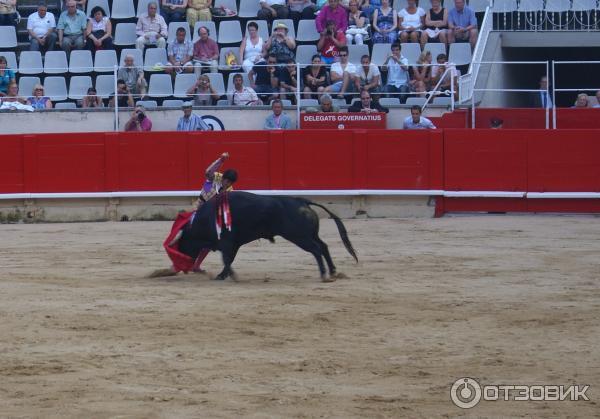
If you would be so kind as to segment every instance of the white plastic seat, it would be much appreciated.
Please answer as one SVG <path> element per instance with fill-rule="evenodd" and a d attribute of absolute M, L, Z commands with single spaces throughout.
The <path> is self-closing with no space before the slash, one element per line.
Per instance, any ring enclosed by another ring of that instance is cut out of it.
<path fill-rule="evenodd" d="M 422 107 L 426 102 L 426 98 L 420 97 L 408 97 L 405 104 L 408 106 L 413 106 L 417 105 Z"/>
<path fill-rule="evenodd" d="M 0 48 L 17 48 L 17 36 L 16 31 L 14 26 L 0 26 Z"/>
<path fill-rule="evenodd" d="M 177 98 L 188 98 L 187 90 L 195 84 L 197 80 L 196 74 L 177 74 L 175 80 L 173 92 L 173 96 Z"/>
<path fill-rule="evenodd" d="M 11 51 L 0 51 L 0 56 L 4 56 L 7 61 L 7 68 L 17 72 L 18 69 L 18 65 L 15 52 Z"/>
<path fill-rule="evenodd" d="M 176 40 L 176 31 L 180 28 L 181 28 L 185 29 L 186 33 L 185 39 L 189 41 L 191 38 L 190 29 L 189 25 L 185 22 L 171 22 L 168 27 L 168 33 L 167 42 L 170 43 Z"/>
<path fill-rule="evenodd" d="M 115 50 L 100 50 L 95 52 L 94 67 L 94 71 L 98 73 L 113 72 L 114 66 L 118 65 L 117 56 Z"/>
<path fill-rule="evenodd" d="M 151 100 L 145 100 L 143 101 L 138 101 L 134 104 L 137 106 L 142 106 L 146 109 L 154 109 L 158 107 L 158 105 L 157 101 Z"/>
<path fill-rule="evenodd" d="M 135 17 L 136 13 L 134 4 L 133 0 L 119 0 L 113 1 L 112 14 L 112 19 L 127 19 Z"/>
<path fill-rule="evenodd" d="M 448 97 L 435 97 L 432 102 L 433 105 L 444 106 L 451 106 L 452 100 L 452 98 Z"/>
<path fill-rule="evenodd" d="M 410 65 L 415 64 L 421 52 L 420 44 L 416 43 L 401 43 L 401 55 L 407 59 Z"/>
<path fill-rule="evenodd" d="M 45 95 L 49 97 L 53 101 L 63 101 L 67 99 L 67 87 L 65 78 L 62 76 L 51 76 L 45 78 L 44 83 Z"/>
<path fill-rule="evenodd" d="M 490 0 L 470 0 L 468 6 L 475 12 L 484 12 L 489 5 L 490 7 Z M 429 9 L 424 9 L 427 10 Z"/>
<path fill-rule="evenodd" d="M 219 95 L 225 95 L 226 93 L 224 83 L 223 75 L 220 73 L 206 73 L 210 80 L 211 85 L 216 91 Z"/>
<path fill-rule="evenodd" d="M 599 7 L 596 1 L 597 0 L 573 0 L 572 5 L 572 11 L 576 11 L 580 12 L 587 11 L 598 10 Z"/>
<path fill-rule="evenodd" d="M 492 11 L 498 13 L 508 13 L 516 11 L 518 6 L 517 4 L 517 0 L 494 0 L 492 8 Z"/>
<path fill-rule="evenodd" d="M 49 74 L 65 74 L 68 70 L 68 63 L 66 53 L 61 50 L 56 51 L 49 51 L 45 53 L 44 60 L 44 73 Z"/>
<path fill-rule="evenodd" d="M 446 54 L 446 49 L 445 44 L 441 43 L 427 43 L 424 47 L 424 51 L 430 51 L 432 56 L 432 63 L 436 63 L 437 56 L 440 54 Z"/>
<path fill-rule="evenodd" d="M 91 51 L 87 50 L 72 50 L 69 59 L 69 73 L 91 73 L 94 68 L 92 56 Z"/>
<path fill-rule="evenodd" d="M 120 67 L 124 66 L 124 60 L 127 55 L 132 55 L 134 59 L 134 65 L 137 67 L 142 67 L 144 62 L 143 57 L 143 52 L 136 48 L 131 48 L 133 49 L 123 49 L 121 52 L 120 56 L 119 65 Z"/>
<path fill-rule="evenodd" d="M 373 45 L 371 57 L 371 62 L 376 65 L 382 66 L 387 58 L 391 52 L 391 44 L 387 43 L 377 43 Z"/>
<path fill-rule="evenodd" d="M 368 45 L 365 44 L 361 45 L 357 45 L 353 44 L 348 46 L 349 62 L 359 65 L 361 62 L 361 58 L 364 54 L 370 56 L 369 51 Z"/>
<path fill-rule="evenodd" d="M 90 76 L 72 76 L 69 85 L 68 98 L 76 100 L 82 99 L 83 97 L 87 95 L 87 90 L 94 85 L 92 85 L 92 80 Z"/>
<path fill-rule="evenodd" d="M 272 34 L 278 23 L 282 23 L 286 25 L 288 29 L 288 36 L 292 38 L 293 39 L 295 39 L 296 35 L 294 24 L 292 19 L 275 19 L 272 24 L 271 34 Z M 266 42 L 266 39 L 263 40 Z"/>
<path fill-rule="evenodd" d="M 223 107 L 230 106 L 230 104 L 228 100 L 226 99 L 220 99 L 219 101 L 218 99 L 216 106 L 219 107 Z"/>
<path fill-rule="evenodd" d="M 119 46 L 124 46 L 135 45 L 137 39 L 136 30 L 136 23 L 118 23 L 115 28 L 115 31 L 113 40 L 113 44 Z"/>
<path fill-rule="evenodd" d="M 258 12 L 260 8 L 260 0 L 240 0 L 240 5 L 238 13 L 238 18 L 256 18 Z"/>
<path fill-rule="evenodd" d="M 144 67 L 144 71 L 153 71 L 152 68 L 158 63 L 165 65 L 168 63 L 167 50 L 164 48 L 148 48 L 145 50 Z"/>
<path fill-rule="evenodd" d="M 406 7 L 407 7 L 407 0 L 394 0 L 393 3 L 392 8 L 395 10 L 399 11 Z"/>
<path fill-rule="evenodd" d="M 148 92 L 148 96 L 159 98 L 169 97 L 173 95 L 173 88 L 171 78 L 171 76 L 166 74 L 151 74 Z"/>
<path fill-rule="evenodd" d="M 225 57 L 228 52 L 231 51 L 234 53 L 237 58 L 237 62 L 241 67 L 240 54 L 239 47 L 225 47 L 220 49 L 219 66 L 220 68 L 224 68 L 225 69 L 229 68 L 226 64 Z"/>
<path fill-rule="evenodd" d="M 160 14 L 160 3 L 162 3 L 158 0 L 138 0 L 137 10 L 136 15 L 136 17 L 140 17 L 142 14 L 147 13 L 148 9 L 148 4 L 154 2 L 158 4 L 159 6 L 157 9 L 157 14 Z M 118 1 L 122 1 L 120 0 L 115 0 Z"/>
<path fill-rule="evenodd" d="M 535 12 L 542 11 L 544 8 L 544 0 L 520 0 L 518 7 L 518 11 L 523 12 Z"/>
<path fill-rule="evenodd" d="M 197 21 L 194 26 L 193 36 L 192 39 L 194 43 L 199 39 L 198 31 L 200 27 L 206 27 L 209 31 L 209 38 L 215 41 L 217 41 L 218 37 L 218 34 L 215 23 L 212 21 Z"/>
<path fill-rule="evenodd" d="M 24 74 L 41 74 L 43 71 L 42 57 L 40 51 L 22 51 L 19 58 L 19 73 Z"/>
<path fill-rule="evenodd" d="M 315 42 L 319 40 L 320 36 L 316 28 L 315 20 L 300 20 L 298 24 L 298 33 L 295 41 L 302 42 Z"/>
<path fill-rule="evenodd" d="M 450 44 L 448 61 L 457 65 L 465 65 L 471 63 L 472 56 L 471 47 L 469 43 L 454 43 Z"/>
<path fill-rule="evenodd" d="M 100 75 L 96 77 L 95 84 L 97 95 L 101 97 L 102 99 L 106 99 L 115 92 L 115 81 L 113 75 Z"/>
<path fill-rule="evenodd" d="M 54 109 L 63 110 L 73 109 L 77 109 L 77 105 L 73 102 L 64 102 L 62 103 L 57 103 L 54 105 Z"/>
<path fill-rule="evenodd" d="M 400 101 L 399 98 L 395 97 L 397 98 L 381 98 L 379 99 L 379 103 L 383 106 L 398 106 L 400 105 Z"/>
<path fill-rule="evenodd" d="M 19 91 L 19 95 L 24 97 L 28 97 L 32 95 L 34 85 L 41 84 L 39 77 L 30 77 L 20 77 L 18 84 Z"/>
<path fill-rule="evenodd" d="M 569 11 L 571 8 L 571 2 L 568 0 L 546 0 L 546 4 L 545 8 L 546 12 L 558 13 L 563 12 Z"/>
<path fill-rule="evenodd" d="M 296 62 L 300 64 L 303 68 L 304 67 L 311 64 L 311 60 L 313 55 L 317 54 L 318 52 L 316 45 L 298 45 L 296 51 Z"/>
<path fill-rule="evenodd" d="M 342 108 L 342 107 L 347 108 L 348 106 L 348 105 L 345 99 L 339 98 L 333 98 L 332 100 L 332 104 L 337 107 Z"/>
<path fill-rule="evenodd" d="M 247 27 L 250 22 L 252 22 L 257 23 L 259 36 L 266 42 L 269 37 L 268 24 L 266 20 L 259 20 L 255 19 L 253 20 L 249 20 L 246 25 L 246 29 L 245 30 L 244 35 L 247 35 Z"/>
<path fill-rule="evenodd" d="M 175 108 L 179 108 L 183 106 L 184 101 L 180 99 L 167 99 L 169 100 L 164 100 L 161 106 L 162 107 L 166 108 L 169 107 Z"/>
<path fill-rule="evenodd" d="M 319 101 L 316 99 L 300 99 L 300 107 L 318 107 L 319 105 Z"/>
<path fill-rule="evenodd" d="M 288 107 L 292 106 L 292 104 L 291 100 L 287 99 L 281 99 L 282 105 L 284 107 Z M 273 102 L 273 100 L 271 100 L 269 104 L 269 106 L 271 106 Z"/>
<path fill-rule="evenodd" d="M 237 43 L 239 44 L 242 40 L 242 33 L 239 21 L 237 20 L 231 20 L 227 21 L 222 21 L 219 26 L 218 43 L 221 44 L 233 44 Z"/>
<path fill-rule="evenodd" d="M 109 18 L 111 17 L 109 3 L 108 5 L 108 0 L 88 0 L 87 3 L 87 13 L 86 11 L 87 16 L 91 16 L 91 11 L 94 7 L 98 6 L 101 7 Z M 124 0 L 117 0 L 116 3 L 117 3 Z"/>

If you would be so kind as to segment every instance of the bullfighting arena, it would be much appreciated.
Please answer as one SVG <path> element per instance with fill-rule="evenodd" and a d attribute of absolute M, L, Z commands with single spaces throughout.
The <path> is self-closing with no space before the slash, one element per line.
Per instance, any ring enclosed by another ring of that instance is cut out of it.
<path fill-rule="evenodd" d="M 155 418 L 265 418 L 276 417 L 397 418 L 462 417 L 597 417 L 600 411 L 600 221 L 592 216 L 466 216 L 435 219 L 387 219 L 344 220 L 361 262 L 357 266 L 344 249 L 332 219 L 321 221 L 321 237 L 328 243 L 336 266 L 346 276 L 332 283 L 321 283 L 313 257 L 278 237 L 276 244 L 260 241 L 242 248 L 234 265 L 240 281 L 213 281 L 201 273 L 148 279 L 149 272 L 170 265 L 161 245 L 171 222 L 114 222 L 59 224 L 0 224 L 0 315 L 0 417 Z M 543 385 L 589 385 L 588 401 L 482 401 L 469 411 L 458 408 L 450 401 L 451 384 L 461 377 L 473 377 L 483 384 Z M 211 253 L 204 267 L 214 276 L 221 270 L 219 254 Z"/>

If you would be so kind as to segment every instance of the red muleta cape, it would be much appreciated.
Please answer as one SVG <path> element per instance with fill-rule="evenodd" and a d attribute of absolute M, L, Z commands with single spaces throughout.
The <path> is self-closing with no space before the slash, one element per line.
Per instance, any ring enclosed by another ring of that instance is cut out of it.
<path fill-rule="evenodd" d="M 187 273 L 193 269 L 194 261 L 191 257 L 179 251 L 178 246 L 180 241 L 178 241 L 171 246 L 168 245 L 175 237 L 180 230 L 189 222 L 194 212 L 179 212 L 170 233 L 164 242 L 163 245 L 168 255 L 172 262 L 175 272 L 184 271 L 182 272 Z"/>

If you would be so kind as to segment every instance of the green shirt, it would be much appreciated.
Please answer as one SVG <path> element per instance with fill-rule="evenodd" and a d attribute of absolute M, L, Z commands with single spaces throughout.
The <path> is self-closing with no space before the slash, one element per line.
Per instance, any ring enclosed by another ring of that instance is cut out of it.
<path fill-rule="evenodd" d="M 87 24 L 87 17 L 81 10 L 77 10 L 75 15 L 73 16 L 68 15 L 68 10 L 61 13 L 57 26 L 57 30 L 64 30 L 64 35 L 76 35 L 83 34 L 86 28 Z"/>

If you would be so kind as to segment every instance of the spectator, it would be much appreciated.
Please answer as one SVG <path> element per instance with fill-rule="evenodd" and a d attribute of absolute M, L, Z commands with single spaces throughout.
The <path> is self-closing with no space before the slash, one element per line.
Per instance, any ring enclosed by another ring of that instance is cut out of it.
<path fill-rule="evenodd" d="M 137 96 L 142 97 L 146 94 L 148 85 L 144 77 L 144 72 L 141 68 L 134 66 L 134 58 L 132 54 L 127 54 L 124 59 L 124 66 L 119 69 L 117 73 L 117 79 L 124 81 L 128 88 L 130 93 Z"/>
<path fill-rule="evenodd" d="M 354 43 L 361 46 L 368 37 L 368 32 L 365 26 L 369 24 L 369 19 L 366 13 L 360 10 L 358 0 L 350 0 L 349 5 L 349 11 L 348 28 L 346 31 L 346 39 L 348 45 Z"/>
<path fill-rule="evenodd" d="M 292 129 L 292 125 L 291 120 L 287 115 L 283 113 L 283 105 L 280 99 L 274 99 L 271 105 L 273 113 L 266 118 L 264 125 L 264 129 L 267 130 Z"/>
<path fill-rule="evenodd" d="M 0 55 L 0 97 L 4 97 L 7 93 L 8 87 L 12 82 L 15 82 L 16 76 L 14 71 L 7 68 L 8 64 L 5 56 Z"/>
<path fill-rule="evenodd" d="M 259 0 L 260 8 L 257 13 L 257 18 L 260 20 L 266 20 L 270 25 L 274 19 L 287 19 L 289 15 L 289 10 L 286 4 L 286 0 Z"/>
<path fill-rule="evenodd" d="M 413 76 L 413 80 L 411 80 L 410 85 L 412 85 L 414 91 L 423 93 L 429 91 L 431 88 L 431 68 L 432 56 L 430 51 L 426 51 L 421 53 L 417 61 L 415 66 L 412 66 Z"/>
<path fill-rule="evenodd" d="M 76 4 L 74 0 L 67 0 L 67 10 L 61 13 L 57 26 L 58 34 L 58 41 L 57 43 L 65 52 L 69 56 L 72 49 L 80 50 L 84 48 L 84 33 L 87 27 L 87 18 L 83 11 L 76 9 Z"/>
<path fill-rule="evenodd" d="M 254 90 L 265 103 L 269 103 L 269 101 L 277 98 L 277 94 L 279 91 L 279 72 L 277 68 L 277 62 L 275 54 L 269 54 L 266 65 L 262 64 L 256 64 L 248 74 L 248 76 L 251 86 Z"/>
<path fill-rule="evenodd" d="M 27 20 L 27 29 L 29 34 L 30 44 L 30 51 L 42 51 L 43 53 L 54 50 L 57 38 L 55 30 L 56 28 L 56 23 L 54 15 L 48 11 L 45 2 L 41 2 L 38 6 L 37 12 L 31 14 Z"/>
<path fill-rule="evenodd" d="M 19 89 L 17 84 L 13 79 L 8 85 L 6 94 L 2 98 L 2 103 L 13 102 L 17 102 L 21 104 L 26 104 L 26 100 L 23 98 L 19 96 Z"/>
<path fill-rule="evenodd" d="M 455 97 L 458 93 L 458 79 L 455 66 L 447 63 L 447 56 L 444 54 L 438 54 L 436 61 L 437 61 L 437 65 L 433 66 L 431 72 L 431 85 L 435 87 L 443 76 L 443 79 L 438 87 L 438 91 L 443 92 L 447 97 L 448 95 L 452 88 L 452 79 L 454 79 L 454 89 Z M 447 68 L 450 71 L 446 72 Z"/>
<path fill-rule="evenodd" d="M 117 95 L 116 93 L 118 107 L 133 107 L 134 103 L 132 95 L 130 90 L 124 80 L 120 79 L 117 82 Z M 109 107 L 115 107 L 115 96 L 116 95 L 112 94 L 109 100 Z"/>
<path fill-rule="evenodd" d="M 213 1 L 211 0 L 188 0 L 187 17 L 187 21 L 192 31 L 195 26 L 196 22 L 201 21 L 212 21 L 212 16 L 210 8 L 212 7 Z"/>
<path fill-rule="evenodd" d="M 86 96 L 83 97 L 81 106 L 84 108 L 100 108 L 104 107 L 101 97 L 97 95 L 97 90 L 93 87 L 89 87 Z"/>
<path fill-rule="evenodd" d="M 548 80 L 546 76 L 542 76 L 540 79 L 539 86 L 540 92 L 533 93 L 532 98 L 532 103 L 533 107 L 540 108 L 552 108 L 553 106 L 552 98 L 548 92 Z"/>
<path fill-rule="evenodd" d="M 503 120 L 495 117 L 490 120 L 490 128 L 493 129 L 502 129 L 503 127 Z"/>
<path fill-rule="evenodd" d="M 114 49 L 112 37 L 112 24 L 110 20 L 106 15 L 104 10 L 100 6 L 95 6 L 91 12 L 91 16 L 88 22 L 85 34 L 87 41 L 86 48 L 91 51 L 94 52 L 100 49 L 107 50 Z"/>
<path fill-rule="evenodd" d="M 304 98 L 309 99 L 314 96 L 314 93 L 322 94 L 324 92 L 327 81 L 327 72 L 325 66 L 323 65 L 319 54 L 314 54 L 311 60 L 312 64 L 304 68 L 302 72 L 304 83 Z"/>
<path fill-rule="evenodd" d="M 572 108 L 578 108 L 578 109 L 590 107 L 588 94 L 584 93 L 577 94 L 577 98 Z"/>
<path fill-rule="evenodd" d="M 592 107 L 596 108 L 600 108 L 600 90 L 598 90 L 595 95 L 597 102 L 597 104 Z"/>
<path fill-rule="evenodd" d="M 360 94 L 360 100 L 354 101 L 348 109 L 348 112 L 359 112 L 370 113 L 379 112 L 388 113 L 389 109 L 381 105 L 376 101 L 373 101 L 369 92 L 363 89 Z"/>
<path fill-rule="evenodd" d="M 411 116 L 407 117 L 404 121 L 403 125 L 403 129 L 437 129 L 434 125 L 430 120 L 426 118 L 421 115 L 422 111 L 420 106 L 415 105 L 411 107 Z"/>
<path fill-rule="evenodd" d="M 288 28 L 283 22 L 279 22 L 276 26 L 271 37 L 266 42 L 264 47 L 269 55 L 274 54 L 278 63 L 285 63 L 289 60 L 295 58 L 294 51 L 296 44 L 293 38 L 288 36 Z"/>
<path fill-rule="evenodd" d="M 194 71 L 192 60 L 194 53 L 194 46 L 191 41 L 186 40 L 186 33 L 185 28 L 181 27 L 176 30 L 176 39 L 168 45 L 167 53 L 168 57 L 168 63 L 165 68 L 165 72 L 174 76 L 177 73 L 191 73 Z"/>
<path fill-rule="evenodd" d="M 373 31 L 372 43 L 394 43 L 397 39 L 398 18 L 395 10 L 390 7 L 390 0 L 382 0 L 382 6 L 374 10 L 373 19 Z"/>
<path fill-rule="evenodd" d="M 465 0 L 454 0 L 455 8 L 449 11 L 448 22 L 449 29 L 448 36 L 448 42 L 453 43 L 457 41 L 469 41 L 471 45 L 472 49 L 474 49 L 477 41 L 478 33 L 476 16 L 472 9 L 465 5 Z"/>
<path fill-rule="evenodd" d="M 346 11 L 343 7 L 339 5 L 339 0 L 329 0 L 327 5 L 321 9 L 315 21 L 317 31 L 321 33 L 326 30 L 327 22 L 330 21 L 334 21 L 336 25 L 337 30 L 341 30 L 344 34 L 348 27 L 348 16 Z"/>
<path fill-rule="evenodd" d="M 161 0 L 161 15 L 165 20 L 167 26 L 172 22 L 178 22 L 185 21 L 186 9 L 188 4 L 188 0 Z"/>
<path fill-rule="evenodd" d="M 0 0 L 0 26 L 17 26 L 19 14 L 18 16 L 16 9 L 17 0 Z"/>
<path fill-rule="evenodd" d="M 262 103 L 259 99 L 255 91 L 251 88 L 243 85 L 243 79 L 241 74 L 235 74 L 233 78 L 234 87 L 228 94 L 228 99 L 232 105 L 237 106 L 248 106 L 261 105 Z"/>
<path fill-rule="evenodd" d="M 157 14 L 158 7 L 156 2 L 154 1 L 148 4 L 147 13 L 142 14 L 138 19 L 136 27 L 136 34 L 138 37 L 136 41 L 136 47 L 143 52 L 146 45 L 155 45 L 159 48 L 165 48 L 168 34 L 168 28 L 163 17 Z"/>
<path fill-rule="evenodd" d="M 326 94 L 323 94 L 320 99 L 319 101 L 320 105 L 320 112 L 329 113 L 335 113 L 339 112 L 339 108 L 337 106 L 333 105 L 333 101 L 330 95 Z"/>
<path fill-rule="evenodd" d="M 217 43 L 209 37 L 210 33 L 209 28 L 202 26 L 198 28 L 199 39 L 195 43 L 193 47 L 193 56 L 194 70 L 197 76 L 199 77 L 202 71 L 202 67 L 205 66 L 209 68 L 211 73 L 216 73 L 218 69 L 219 49 Z"/>
<path fill-rule="evenodd" d="M 425 23 L 426 29 L 421 34 L 421 43 L 422 49 L 429 39 L 438 39 L 441 44 L 447 45 L 448 14 L 448 9 L 441 7 L 441 0 L 431 0 L 432 8 L 426 12 Z"/>
<path fill-rule="evenodd" d="M 130 120 L 127 121 L 125 125 L 125 131 L 143 131 L 147 132 L 152 130 L 152 124 L 151 120 L 147 116 L 145 112 L 145 108 L 141 105 L 137 105 L 133 111 Z"/>
<path fill-rule="evenodd" d="M 175 131 L 207 131 L 211 129 L 206 122 L 201 117 L 197 115 L 192 113 L 192 102 L 186 102 L 182 104 L 183 116 L 179 120 Z"/>
<path fill-rule="evenodd" d="M 405 94 L 409 92 L 409 73 L 408 60 L 401 55 L 401 46 L 398 42 L 391 45 L 391 53 L 387 58 L 382 67 L 382 71 L 387 71 L 388 75 L 385 90 L 388 94 L 388 97 L 395 97 L 394 94 L 400 94 L 399 97 L 401 103 L 406 103 L 406 96 Z"/>
<path fill-rule="evenodd" d="M 314 19 L 315 8 L 315 4 L 309 0 L 288 0 L 289 11 L 289 15 L 291 19 L 293 19 L 295 25 L 298 26 L 298 22 L 303 19 Z"/>
<path fill-rule="evenodd" d="M 296 64 L 294 60 L 288 60 L 285 66 L 278 70 L 279 88 L 281 95 L 281 99 L 285 99 L 286 97 L 295 98 L 296 92 L 298 87 L 297 74 L 297 68 Z"/>
<path fill-rule="evenodd" d="M 337 62 L 332 65 L 330 73 L 331 85 L 326 87 L 325 92 L 333 92 L 338 93 L 338 98 L 344 98 L 344 94 L 347 92 L 354 91 L 354 88 L 359 89 L 360 87 L 360 81 L 358 77 L 356 66 L 348 61 L 348 50 L 347 46 L 341 47 L 339 52 L 340 62 Z"/>
<path fill-rule="evenodd" d="M 87 2 L 87 0 L 74 0 L 76 4 L 76 7 L 78 10 L 85 11 Z M 68 0 L 63 0 L 62 10 L 66 10 L 68 6 L 67 7 Z"/>
<path fill-rule="evenodd" d="M 37 84 L 33 86 L 32 96 L 27 99 L 27 104 L 31 106 L 32 108 L 36 110 L 51 109 L 53 106 L 51 101 L 49 97 L 44 96 L 44 88 L 41 84 Z"/>
<path fill-rule="evenodd" d="M 358 76 L 360 80 L 360 85 L 362 90 L 366 90 L 370 93 L 375 93 L 380 91 L 381 81 L 381 74 L 377 65 L 371 63 L 370 56 L 366 54 L 361 57 L 361 65 L 358 69 Z"/>
<path fill-rule="evenodd" d="M 381 7 L 382 3 L 381 4 L 381 0 L 364 0 L 359 3 L 360 9 L 365 12 L 365 13 L 369 19 L 372 19 L 373 14 L 376 9 Z"/>
<path fill-rule="evenodd" d="M 407 0 L 407 6 L 398 12 L 398 21 L 400 32 L 400 42 L 404 43 L 409 41 L 415 43 L 419 42 L 419 38 L 421 34 L 421 31 L 424 26 L 426 12 L 421 7 L 417 7 L 417 0 Z"/>
<path fill-rule="evenodd" d="M 211 106 L 221 97 L 221 92 L 217 92 L 211 84 L 210 79 L 206 74 L 200 76 L 194 85 L 187 90 L 187 95 L 193 97 L 193 102 L 195 106 Z"/>
<path fill-rule="evenodd" d="M 339 48 L 347 44 L 346 37 L 343 31 L 337 30 L 335 21 L 331 20 L 327 22 L 326 29 L 320 34 L 320 38 L 318 42 L 317 47 L 321 55 L 321 60 L 326 64 L 331 64 L 337 60 L 339 53 Z"/>
<path fill-rule="evenodd" d="M 242 66 L 245 72 L 248 73 L 254 65 L 261 61 L 265 61 L 262 55 L 265 43 L 263 39 L 259 35 L 257 22 L 249 22 L 247 26 L 247 31 L 241 43 L 240 48 L 243 58 L 243 62 Z"/>

